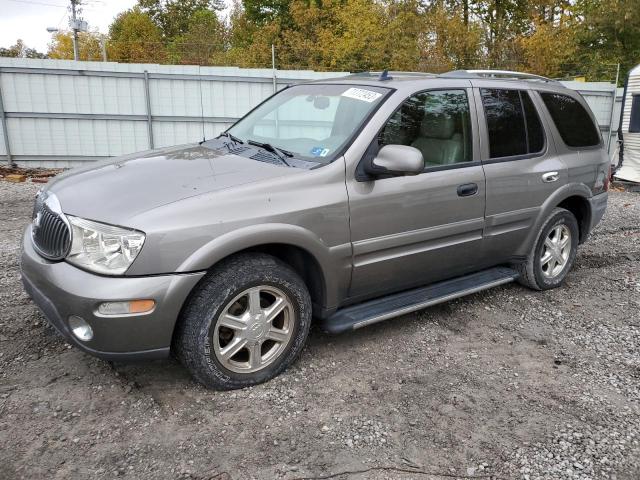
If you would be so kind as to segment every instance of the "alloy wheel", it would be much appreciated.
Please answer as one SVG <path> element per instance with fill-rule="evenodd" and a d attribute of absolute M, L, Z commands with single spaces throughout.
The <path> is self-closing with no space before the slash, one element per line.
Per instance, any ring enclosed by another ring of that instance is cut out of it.
<path fill-rule="evenodd" d="M 540 258 L 540 262 L 543 275 L 548 279 L 552 279 L 558 276 L 563 270 L 569 260 L 572 246 L 570 230 L 566 225 L 562 224 L 554 227 L 549 233 L 544 242 Z"/>
<path fill-rule="evenodd" d="M 215 326 L 211 339 L 216 358 L 226 368 L 237 373 L 249 373 L 261 370 L 272 364 L 285 350 L 293 335 L 295 313 L 292 303 L 283 291 L 273 286 L 261 285 L 244 290 L 226 305 Z"/>

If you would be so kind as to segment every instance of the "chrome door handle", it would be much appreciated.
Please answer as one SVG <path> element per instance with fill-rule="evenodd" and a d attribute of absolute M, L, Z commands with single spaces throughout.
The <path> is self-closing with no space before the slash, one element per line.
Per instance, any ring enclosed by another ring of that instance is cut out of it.
<path fill-rule="evenodd" d="M 559 174 L 556 170 L 552 172 L 548 172 L 543 174 L 542 177 L 543 182 L 544 182 L 548 183 L 557 181 L 559 178 Z"/>

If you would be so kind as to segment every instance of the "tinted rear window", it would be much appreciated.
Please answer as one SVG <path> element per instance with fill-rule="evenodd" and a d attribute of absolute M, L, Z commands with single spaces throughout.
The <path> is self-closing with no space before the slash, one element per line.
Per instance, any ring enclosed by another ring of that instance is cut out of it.
<path fill-rule="evenodd" d="M 527 92 L 518 90 L 494 89 L 481 89 L 481 96 L 485 113 L 489 138 L 490 158 L 497 158 L 524 155 L 540 152 L 544 146 L 544 135 L 542 126 L 534 106 Z"/>
<path fill-rule="evenodd" d="M 539 92 L 565 144 L 571 147 L 589 147 L 598 145 L 600 142 L 600 135 L 590 116 L 582 105 L 576 100 L 569 96 L 561 94 L 546 92 Z"/>

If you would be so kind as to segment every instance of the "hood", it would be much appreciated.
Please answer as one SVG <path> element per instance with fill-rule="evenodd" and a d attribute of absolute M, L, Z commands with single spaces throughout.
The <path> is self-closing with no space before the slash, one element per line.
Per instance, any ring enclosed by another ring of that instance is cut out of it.
<path fill-rule="evenodd" d="M 98 221 L 132 227 L 126 220 L 148 210 L 191 197 L 277 177 L 303 173 L 302 169 L 271 164 L 197 145 L 178 147 L 144 152 L 108 160 L 70 171 L 62 175 L 46 188 L 57 196 L 63 211 L 68 214 Z"/>

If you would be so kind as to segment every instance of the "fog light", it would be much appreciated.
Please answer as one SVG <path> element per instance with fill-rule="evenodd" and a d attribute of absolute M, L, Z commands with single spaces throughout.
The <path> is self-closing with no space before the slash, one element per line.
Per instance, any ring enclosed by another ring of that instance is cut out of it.
<path fill-rule="evenodd" d="M 101 303 L 98 308 L 98 313 L 102 315 L 117 315 L 140 314 L 147 313 L 153 310 L 155 306 L 155 300 L 131 300 L 133 301 L 107 302 Z"/>
<path fill-rule="evenodd" d="M 75 337 L 84 342 L 91 340 L 93 337 L 93 331 L 91 327 L 85 320 L 80 317 L 76 316 L 70 316 L 68 319 L 68 323 L 71 330 Z"/>

